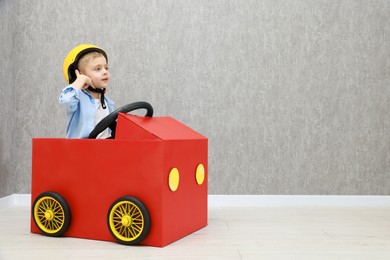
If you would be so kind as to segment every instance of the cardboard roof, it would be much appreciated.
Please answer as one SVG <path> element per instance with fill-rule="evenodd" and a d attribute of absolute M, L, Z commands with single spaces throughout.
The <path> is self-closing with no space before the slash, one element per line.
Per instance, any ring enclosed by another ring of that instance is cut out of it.
<path fill-rule="evenodd" d="M 178 121 L 170 117 L 145 117 L 133 115 L 129 114 L 119 113 L 117 123 L 115 139 L 135 139 L 140 140 L 144 139 L 149 140 L 180 140 L 203 139 L 207 139 L 207 138 L 185 125 Z"/>

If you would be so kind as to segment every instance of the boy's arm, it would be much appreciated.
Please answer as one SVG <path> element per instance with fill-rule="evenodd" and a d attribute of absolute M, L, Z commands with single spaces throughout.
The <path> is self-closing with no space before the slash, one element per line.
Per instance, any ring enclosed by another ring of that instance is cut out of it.
<path fill-rule="evenodd" d="M 80 90 L 76 88 L 72 85 L 70 85 L 65 88 L 62 91 L 59 97 L 59 101 L 61 105 L 65 106 L 67 108 L 68 112 L 73 113 L 77 109 L 79 101 L 79 95 L 81 90 Z"/>

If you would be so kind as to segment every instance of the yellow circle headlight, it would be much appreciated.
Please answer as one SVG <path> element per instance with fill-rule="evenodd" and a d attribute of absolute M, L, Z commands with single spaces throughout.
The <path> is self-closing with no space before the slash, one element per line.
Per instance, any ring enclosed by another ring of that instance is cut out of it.
<path fill-rule="evenodd" d="M 178 188 L 180 179 L 180 175 L 178 169 L 176 168 L 174 168 L 170 171 L 169 176 L 169 187 L 171 191 L 176 191 Z"/>
<path fill-rule="evenodd" d="M 196 180 L 198 184 L 198 185 L 202 185 L 204 181 L 205 177 L 205 170 L 203 164 L 199 164 L 197 167 L 196 172 Z"/>

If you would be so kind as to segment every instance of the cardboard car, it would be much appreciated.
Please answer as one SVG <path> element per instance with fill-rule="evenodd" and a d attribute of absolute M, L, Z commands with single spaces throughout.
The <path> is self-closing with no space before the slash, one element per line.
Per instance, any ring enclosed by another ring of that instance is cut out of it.
<path fill-rule="evenodd" d="M 208 142 L 207 138 L 171 117 L 157 117 L 132 115 L 119 110 L 114 117 L 114 126 L 110 126 L 114 134 L 114 139 L 76 139 L 54 138 L 32 138 L 32 177 L 31 232 L 51 236 L 62 236 L 119 242 L 126 245 L 143 245 L 163 247 L 200 229 L 207 225 L 208 163 Z"/>

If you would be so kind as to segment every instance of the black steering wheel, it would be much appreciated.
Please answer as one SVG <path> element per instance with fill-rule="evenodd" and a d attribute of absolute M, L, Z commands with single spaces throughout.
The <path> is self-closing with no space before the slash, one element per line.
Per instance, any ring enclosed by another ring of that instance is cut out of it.
<path fill-rule="evenodd" d="M 146 109 L 147 111 L 145 116 L 150 117 L 154 116 L 153 115 L 153 109 L 152 107 L 149 103 L 141 101 L 140 102 L 136 102 L 125 105 L 119 108 L 112 112 L 100 121 L 90 133 L 88 138 L 90 139 L 94 139 L 102 132 L 108 127 L 110 128 L 112 132 L 111 134 L 112 138 L 115 138 L 116 123 L 117 119 L 119 113 L 128 113 L 135 110 L 142 109 Z"/>

